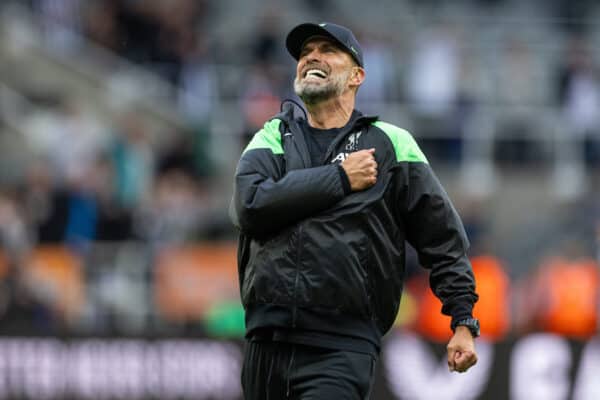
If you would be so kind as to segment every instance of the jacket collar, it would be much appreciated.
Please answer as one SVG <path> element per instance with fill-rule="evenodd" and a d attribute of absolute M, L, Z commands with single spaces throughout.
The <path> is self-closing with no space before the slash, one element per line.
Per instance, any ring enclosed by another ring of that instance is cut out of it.
<path fill-rule="evenodd" d="M 284 122 L 289 126 L 293 122 L 300 123 L 307 119 L 306 118 L 300 117 L 294 117 L 294 105 L 298 105 L 297 103 L 288 101 L 284 101 L 282 104 L 282 111 L 273 117 L 272 119 L 280 119 Z M 364 126 L 376 121 L 380 118 L 376 115 L 364 115 L 361 111 L 354 109 L 348 122 L 345 126 L 351 126 L 353 127 L 359 125 Z"/>
<path fill-rule="evenodd" d="M 355 109 L 352 114 L 348 125 L 355 126 L 360 125 L 362 126 L 370 124 L 378 120 L 380 116 L 374 115 L 365 115 L 361 112 Z"/>

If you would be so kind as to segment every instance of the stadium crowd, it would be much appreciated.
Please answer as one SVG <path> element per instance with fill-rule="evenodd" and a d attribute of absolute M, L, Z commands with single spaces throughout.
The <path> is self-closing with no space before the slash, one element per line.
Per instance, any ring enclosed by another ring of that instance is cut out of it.
<path fill-rule="evenodd" d="M 78 332 L 82 320 L 95 329 L 108 321 L 95 315 L 90 317 L 90 300 L 103 283 L 103 276 L 90 272 L 98 258 L 94 249 L 102 243 L 118 246 L 132 242 L 142 244 L 138 262 L 146 285 L 155 285 L 157 260 L 167 245 L 181 245 L 210 240 L 232 240 L 236 236 L 227 219 L 225 204 L 215 204 L 211 192 L 218 186 L 228 185 L 212 152 L 212 116 L 222 104 L 234 102 L 243 127 L 237 134 L 238 151 L 291 93 L 293 65 L 283 48 L 284 14 L 276 7 L 263 12 L 236 44 L 222 43 L 213 30 L 222 14 L 218 2 L 191 0 L 153 1 L 102 0 L 33 0 L 3 2 L 3 7 L 25 2 L 41 29 L 48 49 L 73 58 L 82 47 L 94 44 L 157 75 L 173 88 L 171 101 L 176 104 L 186 129 L 162 133 L 172 138 L 157 146 L 147 122 L 136 109 L 126 109 L 109 121 L 81 106 L 69 91 L 23 93 L 39 110 L 25 120 L 27 160 L 12 168 L 19 171 L 0 183 L 0 228 L 1 256 L 0 325 L 2 329 L 37 333 Z M 550 109 L 577 140 L 588 174 L 600 168 L 600 81 L 597 46 L 598 25 L 585 19 L 600 11 L 591 1 L 574 2 L 555 0 L 540 31 L 560 40 L 541 52 L 534 41 L 502 31 L 492 54 L 483 50 L 458 23 L 438 20 L 432 12 L 429 22 L 418 29 L 400 29 L 403 34 L 356 24 L 364 52 L 368 78 L 360 91 L 358 107 L 368 112 L 386 104 L 391 113 L 399 103 L 417 139 L 432 163 L 455 168 L 464 157 L 462 141 L 482 109 L 493 106 L 498 116 L 493 162 L 513 168 L 534 168 L 548 164 L 553 143 L 540 138 L 540 110 Z M 569 222 L 575 222 L 578 234 L 573 241 L 564 241 L 571 227 L 545 246 L 528 271 L 516 271 L 499 258 L 489 240 L 488 210 L 475 199 L 461 198 L 458 205 L 473 245 L 473 256 L 481 275 L 481 290 L 505 292 L 489 304 L 482 300 L 482 327 L 499 339 L 511 333 L 545 329 L 578 338 L 591 336 L 598 330 L 600 305 L 600 219 L 597 191 L 592 185 L 585 198 L 572 205 Z M 76 299 L 61 300 L 24 267 L 39 248 L 68 249 L 68 258 L 80 264 L 72 282 Z M 438 314 L 439 305 L 426 297 L 422 276 L 413 259 L 401 326 L 410 326 L 436 341 L 448 334 L 437 332 L 439 322 L 426 319 Z M 294 5 L 318 21 L 341 11 L 339 2 L 305 0 Z M 201 320 L 211 312 L 203 308 L 169 321 L 169 315 L 158 318 L 159 324 L 186 325 L 193 332 L 205 332 Z M 509 0 L 464 1 L 475 16 L 516 5 Z M 232 298 L 219 299 L 223 318 L 240 324 L 234 290 Z M 420 10 L 419 22 L 439 5 L 437 1 L 407 2 L 403 9 Z M 226 80 L 224 71 L 231 66 L 242 66 L 244 72 Z M 156 320 L 148 316 L 139 326 L 156 325 Z M 160 305 L 152 305 L 149 316 L 161 311 Z M 484 314 L 497 316 L 495 321 L 485 322 Z M 2 148 L 0 154 L 10 160 L 9 149 Z M 495 35 L 491 28 L 480 36 Z M 72 303 L 84 304 L 75 312 Z"/>

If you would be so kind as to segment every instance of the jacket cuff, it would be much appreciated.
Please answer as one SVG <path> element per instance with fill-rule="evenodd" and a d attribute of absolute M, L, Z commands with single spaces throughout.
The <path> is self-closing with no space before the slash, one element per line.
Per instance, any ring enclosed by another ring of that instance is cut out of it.
<path fill-rule="evenodd" d="M 348 177 L 344 169 L 341 164 L 337 164 L 338 168 L 338 170 L 341 180 L 345 196 L 346 195 L 350 194 L 352 191 L 350 182 Z"/>
<path fill-rule="evenodd" d="M 450 314 L 452 318 L 451 323 L 451 327 L 456 325 L 455 324 L 459 321 L 470 318 L 473 318 L 472 313 L 473 305 L 465 302 L 461 302 L 454 305 L 450 311 Z"/>

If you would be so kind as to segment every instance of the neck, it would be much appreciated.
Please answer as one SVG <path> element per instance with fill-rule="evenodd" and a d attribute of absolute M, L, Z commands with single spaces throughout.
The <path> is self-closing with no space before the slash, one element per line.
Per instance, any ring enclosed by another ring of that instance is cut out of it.
<path fill-rule="evenodd" d="M 322 129 L 340 128 L 346 125 L 350 119 L 351 116 L 354 109 L 354 96 L 352 92 L 349 91 L 335 98 L 330 99 L 314 104 L 306 104 L 308 115 L 308 122 L 311 127 Z"/>

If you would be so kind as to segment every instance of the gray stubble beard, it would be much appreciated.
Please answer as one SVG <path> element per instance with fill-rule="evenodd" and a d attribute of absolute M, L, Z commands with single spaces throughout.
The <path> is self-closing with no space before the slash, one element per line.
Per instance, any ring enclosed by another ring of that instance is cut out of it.
<path fill-rule="evenodd" d="M 310 83 L 306 84 L 302 83 L 300 79 L 297 76 L 294 81 L 294 91 L 305 104 L 315 104 L 328 99 L 336 97 L 342 94 L 349 76 L 350 71 L 334 76 L 326 85 L 315 85 Z"/>

